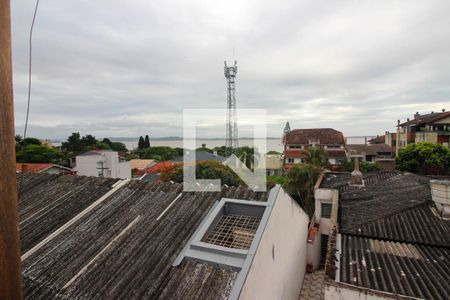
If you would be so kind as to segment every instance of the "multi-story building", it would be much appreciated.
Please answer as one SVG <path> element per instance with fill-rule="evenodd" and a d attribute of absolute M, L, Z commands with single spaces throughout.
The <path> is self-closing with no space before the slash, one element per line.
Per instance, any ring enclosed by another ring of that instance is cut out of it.
<path fill-rule="evenodd" d="M 418 142 L 428 142 L 441 144 L 449 148 L 450 126 L 450 112 L 446 112 L 444 108 L 441 112 L 432 112 L 429 114 L 422 115 L 417 112 L 412 119 L 407 118 L 407 121 L 402 123 L 398 119 L 397 132 L 394 139 L 394 133 L 386 133 L 386 142 L 393 140 L 395 141 L 396 152 L 408 144 Z"/>
<path fill-rule="evenodd" d="M 341 132 L 331 128 L 316 128 L 312 129 L 302 129 L 286 130 L 283 137 L 284 151 L 284 168 L 287 172 L 293 165 L 303 163 L 308 154 L 308 148 L 317 146 L 325 150 L 328 155 L 329 163 L 334 166 L 346 161 L 345 142 L 344 136 Z"/>

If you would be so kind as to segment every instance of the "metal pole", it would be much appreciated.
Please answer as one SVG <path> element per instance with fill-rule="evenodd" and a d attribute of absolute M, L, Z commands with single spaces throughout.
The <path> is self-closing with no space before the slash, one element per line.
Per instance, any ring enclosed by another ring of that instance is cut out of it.
<path fill-rule="evenodd" d="M 18 213 L 18 204 L 16 183 L 15 162 L 14 126 L 13 109 L 12 73 L 11 50 L 10 2 L 10 1 L 11 0 L 0 0 L 0 299 L 23 299 L 22 284 L 22 278 L 20 254 L 19 220 Z"/>

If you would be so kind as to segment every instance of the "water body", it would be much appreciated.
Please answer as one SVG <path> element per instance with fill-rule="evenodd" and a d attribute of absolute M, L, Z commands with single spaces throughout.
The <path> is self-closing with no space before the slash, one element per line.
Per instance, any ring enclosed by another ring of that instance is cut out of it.
<path fill-rule="evenodd" d="M 150 142 L 151 146 L 168 146 L 174 148 L 183 148 L 183 139 L 168 139 L 166 140 L 151 140 Z M 197 147 L 202 147 L 202 144 L 206 144 L 206 147 L 209 148 L 220 147 L 225 145 L 225 139 L 197 139 L 196 142 Z M 266 145 L 267 151 L 274 151 L 283 152 L 283 146 L 280 139 L 270 138 L 266 140 Z M 132 150 L 137 148 L 138 142 L 138 137 L 134 140 L 130 139 L 124 140 L 111 138 L 111 140 L 117 142 L 121 142 L 125 144 L 128 150 Z M 239 146 L 246 146 L 253 147 L 254 139 L 239 139 Z M 347 141 L 348 144 L 364 144 L 364 138 L 348 138 Z M 60 146 L 62 142 L 54 142 L 53 145 L 56 146 Z"/>
<path fill-rule="evenodd" d="M 196 142 L 197 147 L 201 147 L 205 143 L 207 148 L 211 148 L 220 147 L 225 145 L 225 139 L 221 140 L 222 139 L 198 139 Z M 183 149 L 183 140 L 152 140 L 150 142 L 151 146 L 168 146 L 174 148 L 178 147 Z M 266 140 L 266 147 L 267 151 L 274 151 L 283 152 L 283 146 L 280 139 L 275 139 L 271 138 Z M 254 139 L 239 139 L 239 146 L 246 146 L 253 147 Z M 126 145 L 127 149 L 132 150 L 136 148 L 138 144 L 138 140 L 134 141 L 120 141 Z M 347 141 L 348 144 L 364 144 L 364 138 L 348 138 Z"/>

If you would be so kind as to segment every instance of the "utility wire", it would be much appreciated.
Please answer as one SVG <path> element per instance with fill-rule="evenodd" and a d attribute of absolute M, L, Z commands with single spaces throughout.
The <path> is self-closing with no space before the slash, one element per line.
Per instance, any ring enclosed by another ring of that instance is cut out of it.
<path fill-rule="evenodd" d="M 27 133 L 28 124 L 30 108 L 31 98 L 32 71 L 32 38 L 35 21 L 39 4 L 39 0 L 37 0 L 35 6 L 33 17 L 30 29 L 29 38 L 29 53 L 28 76 L 28 92 L 27 105 L 25 122 L 24 129 L 23 138 L 24 144 L 22 145 L 26 146 L 25 141 Z M 23 181 L 24 173 L 24 165 L 22 162 L 21 169 L 21 175 L 19 188 L 18 199 L 21 199 Z"/>

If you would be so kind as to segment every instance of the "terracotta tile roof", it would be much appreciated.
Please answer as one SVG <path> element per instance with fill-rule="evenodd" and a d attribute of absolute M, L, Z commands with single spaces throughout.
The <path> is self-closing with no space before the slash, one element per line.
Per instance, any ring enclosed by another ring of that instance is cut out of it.
<path fill-rule="evenodd" d="M 346 154 L 344 149 L 340 149 L 342 150 L 326 150 L 326 152 L 328 155 L 328 157 L 346 157 Z"/>
<path fill-rule="evenodd" d="M 368 142 L 372 144 L 384 144 L 385 142 L 385 135 L 380 135 L 382 136 L 378 136 L 369 140 Z"/>
<path fill-rule="evenodd" d="M 450 116 L 450 111 L 446 111 L 448 112 L 432 113 L 433 114 L 420 115 L 416 118 L 411 120 L 408 122 L 401 123 L 400 126 L 411 125 L 418 125 L 423 124 L 432 123 L 446 117 Z"/>
<path fill-rule="evenodd" d="M 362 144 L 348 144 L 346 145 L 346 149 L 351 151 L 364 152 L 368 155 L 376 155 L 380 153 L 391 153 L 396 152 L 394 148 L 388 145 L 383 143 L 384 144 L 372 144 L 368 145 Z"/>
<path fill-rule="evenodd" d="M 283 141 L 285 144 L 304 145 L 308 145 L 312 141 L 318 142 L 323 145 L 328 144 L 336 144 L 343 145 L 345 144 L 345 140 L 342 132 L 336 130 L 331 128 L 316 128 L 312 129 L 295 129 L 285 134 Z"/>
<path fill-rule="evenodd" d="M 41 172 L 51 167 L 55 167 L 69 171 L 72 171 L 72 169 L 62 166 L 56 164 L 48 163 L 16 163 L 16 172 L 20 172 L 37 173 Z"/>
<path fill-rule="evenodd" d="M 160 173 L 166 169 L 170 167 L 174 166 L 174 163 L 170 161 L 161 161 L 163 162 L 158 162 L 158 163 L 146 169 L 145 168 L 145 173 Z"/>
<path fill-rule="evenodd" d="M 130 165 L 131 169 L 137 169 L 141 170 L 145 169 L 151 165 L 156 164 L 156 161 L 153 159 L 133 159 L 131 160 L 130 161 Z"/>
<path fill-rule="evenodd" d="M 284 154 L 285 158 L 303 158 L 307 156 L 307 152 L 306 150 L 298 149 L 288 149 L 284 151 Z"/>
<path fill-rule="evenodd" d="M 16 163 L 16 172 L 25 172 L 38 173 L 52 166 L 52 164 L 50 163 Z"/>

